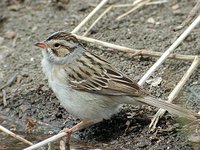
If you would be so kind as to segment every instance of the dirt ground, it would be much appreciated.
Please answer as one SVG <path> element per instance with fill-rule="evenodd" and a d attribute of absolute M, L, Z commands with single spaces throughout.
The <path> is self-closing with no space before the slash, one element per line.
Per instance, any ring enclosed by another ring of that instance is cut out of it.
<path fill-rule="evenodd" d="M 60 106 L 58 101 L 48 86 L 47 82 L 42 72 L 40 62 L 42 57 L 41 51 L 33 44 L 43 40 L 52 33 L 56 31 L 63 30 L 70 32 L 90 13 L 101 0 L 89 0 L 85 1 L 75 0 L 43 0 L 39 1 L 23 0 L 0 0 L 0 87 L 16 75 L 17 81 L 3 89 L 6 94 L 7 105 L 3 106 L 3 94 L 0 94 L 0 120 L 1 124 L 16 131 L 15 132 L 35 143 L 48 137 L 47 133 L 49 128 L 54 131 L 57 132 L 64 127 L 70 127 L 79 122 L 79 119 L 72 116 Z M 182 132 L 182 123 L 167 113 L 160 121 L 156 132 L 150 134 L 148 126 L 157 109 L 149 106 L 136 107 L 130 106 L 124 106 L 119 114 L 108 120 L 102 122 L 79 132 L 74 135 L 74 139 L 70 144 L 70 148 L 81 149 L 139 149 L 150 150 L 171 149 L 180 150 L 199 149 L 197 144 L 190 142 L 188 133 Z M 173 28 L 181 24 L 195 4 L 195 0 L 169 0 L 167 3 L 159 5 L 152 5 L 146 6 L 130 14 L 119 21 L 114 19 L 131 8 L 118 8 L 110 11 L 92 30 L 88 36 L 101 40 L 132 48 L 141 49 L 145 49 L 164 52 L 171 45 L 184 29 L 174 32 Z M 108 49 L 83 42 L 89 49 L 105 58 L 121 71 L 138 81 L 151 65 L 155 64 L 156 58 L 142 56 L 130 57 L 127 53 L 106 51 Z M 155 87 L 145 84 L 145 88 L 149 90 L 151 94 L 160 98 L 166 99 L 175 86 L 189 67 L 192 62 L 172 60 L 167 60 L 157 72 L 152 77 L 162 77 L 162 82 Z M 200 95 L 200 80 L 199 76 L 200 70 L 199 68 L 192 76 L 175 101 L 182 106 L 197 112 L 200 110 L 200 101 L 199 97 L 194 95 Z M 192 55 L 200 55 L 200 40 L 199 27 L 197 27 L 176 50 L 176 53 Z M 0 142 L 0 150 L 21 149 L 28 146 L 1 133 Z M 43 126 L 32 134 L 24 132 L 27 119 L 30 125 L 33 119 L 51 125 L 47 128 Z M 111 0 L 101 11 L 113 4 L 132 3 L 132 0 Z M 80 36 L 87 29 L 88 24 L 79 31 Z M 89 23 L 90 25 L 94 20 L 92 19 Z"/>

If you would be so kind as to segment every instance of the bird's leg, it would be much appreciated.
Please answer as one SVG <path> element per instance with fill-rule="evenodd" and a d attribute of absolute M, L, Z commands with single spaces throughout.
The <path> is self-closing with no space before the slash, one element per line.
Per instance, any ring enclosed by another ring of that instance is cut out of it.
<path fill-rule="evenodd" d="M 64 128 L 62 131 L 66 132 L 68 137 L 68 140 L 70 140 L 72 134 L 77 131 L 87 127 L 91 125 L 96 123 L 96 122 L 89 120 L 82 120 L 82 121 L 71 128 L 70 129 L 68 128 Z"/>

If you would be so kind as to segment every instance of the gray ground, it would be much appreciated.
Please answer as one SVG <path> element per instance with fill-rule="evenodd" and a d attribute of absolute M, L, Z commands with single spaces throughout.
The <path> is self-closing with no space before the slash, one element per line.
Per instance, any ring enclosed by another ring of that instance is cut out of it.
<path fill-rule="evenodd" d="M 80 0 L 60 1 L 46 1 L 48 0 L 34 1 L 2 0 L 0 3 L 0 87 L 18 72 L 18 82 L 4 89 L 7 96 L 7 106 L 3 106 L 2 95 L 0 95 L 0 113 L 4 116 L 18 120 L 18 122 L 24 122 L 28 119 L 32 118 L 50 124 L 59 130 L 65 126 L 69 127 L 80 121 L 66 112 L 59 104 L 53 93 L 49 88 L 42 72 L 40 64 L 41 56 L 41 51 L 33 45 L 35 43 L 43 40 L 53 32 L 61 30 L 72 31 L 80 22 L 101 1 L 97 0 L 78 1 Z M 191 149 L 199 148 L 188 141 L 188 136 L 179 131 L 181 127 L 180 123 L 168 114 L 159 121 L 157 132 L 153 133 L 148 133 L 148 127 L 151 118 L 157 109 L 150 107 L 138 107 L 124 106 L 121 112 L 110 120 L 104 121 L 76 134 L 79 140 L 71 143 L 71 145 L 84 149 L 88 147 L 107 149 Z M 183 30 L 174 32 L 173 28 L 181 24 L 185 19 L 195 3 L 195 1 L 189 0 L 169 0 L 167 4 L 146 6 L 136 11 L 125 17 L 119 22 L 114 19 L 131 8 L 124 8 L 114 9 L 103 18 L 92 30 L 88 36 L 105 41 L 133 48 L 160 51 L 165 51 Z M 138 81 L 148 69 L 157 59 L 143 56 L 130 57 L 128 54 L 120 52 L 108 52 L 106 48 L 102 48 L 83 42 L 86 46 L 109 61 L 120 70 L 124 72 L 132 78 Z M 169 60 L 155 73 L 154 77 L 162 77 L 163 81 L 159 86 L 153 88 L 146 84 L 145 88 L 149 90 L 152 94 L 158 97 L 167 98 L 170 92 L 181 78 L 192 62 Z M 200 81 L 198 69 L 192 76 L 183 90 L 182 90 L 177 99 L 182 106 L 198 111 L 200 107 L 199 100 L 193 93 L 199 94 L 200 90 L 199 85 Z M 194 55 L 200 54 L 199 50 L 200 46 L 199 43 L 200 39 L 199 28 L 196 28 L 182 44 L 176 49 L 176 53 Z M 0 145 L 3 149 L 20 149 L 26 146 L 20 142 L 1 134 Z M 33 138 L 29 133 L 25 135 L 22 127 L 20 133 L 31 141 L 36 142 L 42 140 L 41 135 Z M 112 0 L 106 7 L 112 4 L 121 3 L 131 3 L 131 0 L 124 1 Z M 12 36 L 8 31 L 14 31 L 17 35 L 16 44 Z M 147 21 L 151 17 L 155 20 L 154 24 Z M 86 29 L 84 26 L 78 34 L 82 34 Z M 3 123 L 3 119 L 0 117 L 0 122 Z M 4 39 L 1 43 L 2 38 Z"/>

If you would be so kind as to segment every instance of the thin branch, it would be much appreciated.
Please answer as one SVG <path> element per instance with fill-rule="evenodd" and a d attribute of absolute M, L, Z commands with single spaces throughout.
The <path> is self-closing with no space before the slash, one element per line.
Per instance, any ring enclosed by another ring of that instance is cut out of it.
<path fill-rule="evenodd" d="M 66 144 L 65 146 L 66 141 L 66 137 L 64 140 L 63 137 L 60 141 L 60 150 L 66 150 Z"/>
<path fill-rule="evenodd" d="M 167 58 L 174 49 L 184 40 L 195 27 L 199 24 L 200 20 L 200 14 L 191 25 L 186 29 L 174 43 L 167 49 L 164 53 L 157 61 L 146 73 L 140 80 L 138 83 L 139 85 L 143 85 L 148 78 L 154 73 L 156 69 L 158 69 L 161 65 Z"/>
<path fill-rule="evenodd" d="M 110 43 L 102 41 L 95 39 L 82 36 L 78 35 L 74 35 L 80 40 L 86 41 L 91 43 L 100 45 L 106 47 L 111 48 L 113 52 L 117 50 L 123 52 L 129 53 L 130 56 L 145 55 L 153 57 L 159 57 L 163 55 L 164 54 L 160 52 L 150 51 L 152 50 L 147 50 L 143 49 L 143 50 L 134 49 L 122 46 L 117 45 Z M 193 61 L 195 57 L 194 55 L 188 55 L 174 54 L 170 54 L 168 58 L 172 59 L 185 60 L 189 61 Z"/>
<path fill-rule="evenodd" d="M 195 6 L 193 8 L 189 13 L 187 17 L 182 23 L 182 24 L 174 28 L 173 30 L 176 31 L 180 30 L 190 23 L 191 21 L 195 16 L 200 7 L 200 0 L 197 0 L 197 2 Z"/>
<path fill-rule="evenodd" d="M 5 108 L 7 106 L 6 93 L 6 92 L 3 88 L 2 92 L 3 96 L 3 104 Z"/>
<path fill-rule="evenodd" d="M 134 54 L 129 53 L 130 56 L 144 55 L 152 57 L 160 57 L 164 54 L 162 52 L 158 52 L 149 50 L 145 50 L 146 49 L 142 50 L 138 50 L 141 51 Z M 195 55 L 185 55 L 172 53 L 172 54 L 169 55 L 168 58 L 169 59 L 182 60 L 193 61 L 195 57 Z"/>
<path fill-rule="evenodd" d="M 83 25 L 84 26 L 91 18 L 95 13 L 97 13 L 98 10 L 106 4 L 108 0 L 102 0 L 95 8 L 81 23 L 71 32 L 73 33 L 77 33 L 80 29 L 80 27 L 81 29 Z"/>
<path fill-rule="evenodd" d="M 86 36 L 91 29 L 98 23 L 96 22 L 99 22 L 102 17 L 113 8 L 126 7 L 130 7 L 136 5 L 134 4 L 121 4 L 117 5 L 112 5 L 105 10 L 92 24 L 93 25 L 89 25 L 91 26 L 84 32 L 83 36 Z"/>
<path fill-rule="evenodd" d="M 136 10 L 142 7 L 150 1 L 151 0 L 145 0 L 139 3 L 137 3 L 137 5 L 127 12 L 123 14 L 116 18 L 116 20 L 119 20 L 124 17 Z"/>
<path fill-rule="evenodd" d="M 159 0 L 157 1 L 149 2 L 146 4 L 144 5 L 156 5 L 166 3 L 169 1 L 167 0 Z"/>
<path fill-rule="evenodd" d="M 140 52 L 140 50 L 136 50 L 136 49 L 129 48 L 122 46 L 117 45 L 110 43 L 102 41 L 95 39 L 82 36 L 78 35 L 74 35 L 80 40 L 86 41 L 92 43 L 96 45 L 97 44 L 102 46 L 111 48 L 116 49 L 120 51 L 128 52 L 130 53 L 134 52 L 132 53 L 136 53 Z"/>
<path fill-rule="evenodd" d="M 58 133 L 58 134 L 51 137 L 47 139 L 36 144 L 26 148 L 23 150 L 34 150 L 38 148 L 48 144 L 49 143 L 56 141 L 61 138 L 67 135 L 66 134 L 65 132 L 62 132 Z"/>
<path fill-rule="evenodd" d="M 0 130 L 4 132 L 17 139 L 27 144 L 32 145 L 33 145 L 31 142 L 16 134 L 7 129 L 1 125 L 0 126 Z"/>
<path fill-rule="evenodd" d="M 7 82 L 8 83 L 5 83 L 1 88 L 0 86 L 0 90 L 1 90 L 9 86 L 10 86 L 16 81 L 17 77 L 18 74 L 16 73 L 15 75 L 10 78 Z"/>
<path fill-rule="evenodd" d="M 141 0 L 137 1 L 133 1 L 135 2 L 132 4 L 122 4 L 112 5 L 105 10 L 92 24 L 93 25 L 89 25 L 91 26 L 86 30 L 82 36 L 86 36 L 89 32 L 97 23 L 98 22 L 99 22 L 102 17 L 106 15 L 105 14 L 111 10 L 111 9 L 115 8 L 130 7 L 136 6 L 138 3 L 141 3 Z M 163 0 L 161 1 L 149 2 L 144 5 L 152 5 L 166 3 L 167 1 L 168 0 Z"/>
<path fill-rule="evenodd" d="M 197 68 L 200 62 L 200 60 L 199 56 L 196 56 L 193 62 L 190 67 L 179 82 L 173 90 L 168 97 L 168 101 L 167 102 L 171 103 L 177 96 L 184 85 L 191 75 Z M 152 120 L 150 125 L 148 126 L 150 127 L 152 131 L 156 128 L 157 122 L 158 124 L 159 118 L 161 118 L 163 116 L 166 111 L 167 110 L 161 109 L 160 108 Z"/>

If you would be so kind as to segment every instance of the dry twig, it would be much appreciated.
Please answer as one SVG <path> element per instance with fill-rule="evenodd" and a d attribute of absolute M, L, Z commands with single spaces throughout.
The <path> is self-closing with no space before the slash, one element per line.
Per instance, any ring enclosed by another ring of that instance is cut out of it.
<path fill-rule="evenodd" d="M 108 12 L 112 9 L 115 8 L 126 7 L 130 7 L 136 5 L 134 4 L 120 4 L 122 5 L 118 4 L 120 5 L 112 5 L 105 10 L 92 24 L 93 25 L 89 25 L 91 26 L 84 32 L 83 36 L 86 36 L 91 29 L 95 26 L 97 22 L 99 22 L 100 19 Z"/>
<path fill-rule="evenodd" d="M 97 23 L 98 22 L 99 22 L 102 17 L 105 16 L 106 13 L 110 11 L 110 10 L 114 8 L 129 7 L 137 6 L 137 4 L 141 3 L 141 0 L 137 0 L 139 1 L 134 1 L 134 3 L 130 4 L 122 4 L 112 5 L 109 7 L 96 19 L 84 33 L 83 36 L 86 36 L 89 32 Z M 162 1 L 157 1 L 145 3 L 145 5 L 153 5 L 165 3 L 168 1 L 164 0 Z"/>
<path fill-rule="evenodd" d="M 7 83 L 5 83 L 1 88 L 0 86 L 0 90 L 1 90 L 9 86 L 10 86 L 16 81 L 17 77 L 18 74 L 15 74 L 14 76 L 7 81 Z"/>
<path fill-rule="evenodd" d="M 152 50 L 147 50 L 143 49 L 143 50 L 134 49 L 122 46 L 117 45 L 110 43 L 102 41 L 95 39 L 82 36 L 78 35 L 75 36 L 80 40 L 86 41 L 91 43 L 100 45 L 105 47 L 112 48 L 112 51 L 116 51 L 117 50 L 123 52 L 129 53 L 130 56 L 134 56 L 143 55 L 154 57 L 159 57 L 163 55 L 164 54 L 160 52 L 150 51 Z M 167 57 L 171 59 L 184 60 L 193 61 L 195 57 L 194 55 L 187 55 L 175 54 L 171 54 Z"/>
<path fill-rule="evenodd" d="M 65 146 L 66 141 L 63 137 L 60 141 L 60 150 L 66 150 L 66 144 Z"/>
<path fill-rule="evenodd" d="M 167 0 L 159 0 L 157 1 L 149 2 L 146 4 L 144 5 L 156 5 L 166 3 L 169 1 Z"/>
<path fill-rule="evenodd" d="M 2 90 L 3 98 L 3 103 L 4 107 L 7 106 L 6 93 L 6 91 L 4 90 Z"/>
<path fill-rule="evenodd" d="M 140 2 L 135 5 L 136 6 L 132 8 L 132 9 L 125 13 L 116 18 L 116 20 L 119 20 L 124 17 L 136 10 L 142 7 L 150 1 L 151 0 L 144 0 Z"/>
<path fill-rule="evenodd" d="M 81 29 L 79 28 L 83 28 L 81 27 L 84 26 L 87 22 L 88 21 L 89 21 L 94 14 L 102 7 L 106 4 L 108 0 L 102 0 L 97 6 L 96 8 L 95 6 L 95 9 L 80 23 L 72 32 L 72 33 L 76 33 Z"/>
<path fill-rule="evenodd" d="M 187 17 L 182 23 L 182 24 L 174 28 L 173 30 L 176 31 L 180 30 L 190 23 L 191 21 L 195 16 L 200 7 L 200 0 L 197 0 L 197 2 L 195 6 L 193 8 L 189 13 Z"/>
<path fill-rule="evenodd" d="M 65 132 L 61 132 L 59 133 L 58 134 L 51 137 L 36 144 L 26 148 L 23 150 L 34 150 L 38 148 L 48 144 L 49 143 L 56 141 L 61 138 L 67 135 L 66 134 Z"/>
<path fill-rule="evenodd" d="M 31 142 L 16 134 L 12 132 L 4 127 L 0 125 L 0 130 L 4 132 L 17 139 L 27 144 L 32 145 L 33 145 Z"/>
<path fill-rule="evenodd" d="M 165 52 L 164 53 L 157 61 L 145 74 L 140 80 L 138 83 L 139 85 L 143 85 L 148 78 L 155 72 L 167 58 L 174 49 L 184 40 L 195 27 L 199 24 L 200 20 L 200 14 L 194 21 L 180 36 Z"/>
<path fill-rule="evenodd" d="M 191 75 L 195 70 L 198 66 L 200 62 L 200 60 L 199 56 L 196 56 L 193 62 L 190 67 L 179 82 L 173 90 L 168 97 L 168 101 L 167 102 L 171 103 L 177 96 L 180 91 L 184 85 Z M 154 131 L 159 120 L 159 118 L 161 118 L 163 116 L 166 111 L 167 110 L 161 109 L 159 109 L 155 116 L 153 118 L 150 125 L 149 126 L 151 129 L 151 131 Z"/>

